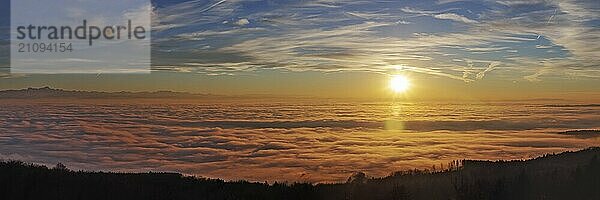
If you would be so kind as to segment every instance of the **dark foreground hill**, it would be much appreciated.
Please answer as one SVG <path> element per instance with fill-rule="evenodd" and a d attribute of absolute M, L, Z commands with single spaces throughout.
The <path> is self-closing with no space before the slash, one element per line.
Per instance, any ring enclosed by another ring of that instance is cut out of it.
<path fill-rule="evenodd" d="M 544 156 L 535 159 L 523 161 L 458 161 L 449 164 L 448 169 L 441 171 L 413 171 L 397 172 L 385 178 L 368 178 L 364 173 L 358 173 L 349 178 L 348 182 L 335 184 L 308 184 L 304 183 L 286 184 L 277 183 L 273 184 L 255 183 L 242 181 L 228 182 L 221 180 L 197 178 L 174 173 L 115 173 L 72 171 L 59 164 L 53 168 L 14 161 L 0 162 L 0 199 L 8 200 L 49 199 L 72 200 L 117 199 L 131 200 L 138 199 L 150 200 L 181 199 L 226 199 L 230 200 L 241 199 L 368 199 L 539 199 L 600 199 L 600 148 L 592 148 L 584 150 Z"/>

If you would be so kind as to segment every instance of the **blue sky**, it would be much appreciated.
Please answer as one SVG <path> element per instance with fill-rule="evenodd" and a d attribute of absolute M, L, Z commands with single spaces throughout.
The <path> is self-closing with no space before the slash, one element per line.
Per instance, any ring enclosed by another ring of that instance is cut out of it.
<path fill-rule="evenodd" d="M 224 0 L 169 1 L 155 0 L 153 18 L 153 70 L 157 73 L 190 73 L 202 76 L 266 76 L 273 71 L 289 73 L 372 73 L 384 75 L 399 73 L 411 73 L 417 76 L 430 76 L 467 83 L 474 83 L 487 79 L 511 83 L 552 81 L 556 84 L 562 80 L 590 82 L 600 79 L 600 2 L 593 0 L 543 1 L 539 0 L 523 1 L 477 1 L 437 0 L 402 1 L 380 0 L 371 1 L 327 0 L 302 1 Z M 13 80 L 12 86 L 20 86 L 28 84 L 14 84 L 17 80 Z M 3 75 L 9 79 L 15 79 L 14 75 Z"/>
<path fill-rule="evenodd" d="M 468 82 L 483 78 L 487 72 L 498 70 L 498 76 L 536 81 L 543 75 L 586 77 L 598 77 L 599 27 L 597 23 L 600 5 L 593 1 L 376 1 L 344 1 L 322 0 L 318 1 L 220 1 L 156 2 L 155 38 L 158 45 L 155 58 L 170 57 L 163 62 L 155 62 L 156 68 L 219 74 L 234 74 L 241 71 L 280 68 L 295 71 L 368 71 L 384 73 L 391 73 L 399 66 L 406 70 L 464 80 Z"/>

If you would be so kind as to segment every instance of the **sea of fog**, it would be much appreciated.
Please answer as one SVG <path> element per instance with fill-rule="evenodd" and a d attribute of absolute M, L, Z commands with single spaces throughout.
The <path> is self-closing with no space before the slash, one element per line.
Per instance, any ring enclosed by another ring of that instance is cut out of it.
<path fill-rule="evenodd" d="M 592 135 L 567 135 L 558 133 L 569 130 L 600 129 L 600 105 L 534 104 L 526 103 L 428 104 L 408 103 L 213 103 L 207 104 L 125 103 L 34 103 L 0 102 L 0 159 L 13 159 L 50 165 L 60 162 L 72 169 L 121 171 L 126 172 L 167 171 L 229 180 L 278 181 L 303 181 L 318 182 L 345 181 L 353 172 L 362 171 L 371 176 L 385 176 L 397 170 L 440 168 L 450 161 L 460 159 L 526 159 L 549 153 L 580 149 L 592 146 L 600 146 L 600 137 Z"/>

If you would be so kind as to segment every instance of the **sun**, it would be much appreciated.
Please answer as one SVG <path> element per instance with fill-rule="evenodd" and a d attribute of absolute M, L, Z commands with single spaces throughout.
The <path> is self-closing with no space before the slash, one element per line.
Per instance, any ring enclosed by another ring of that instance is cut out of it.
<path fill-rule="evenodd" d="M 400 75 L 393 75 L 390 80 L 390 87 L 394 92 L 399 93 L 405 92 L 410 87 L 410 83 L 408 79 L 404 76 Z"/>

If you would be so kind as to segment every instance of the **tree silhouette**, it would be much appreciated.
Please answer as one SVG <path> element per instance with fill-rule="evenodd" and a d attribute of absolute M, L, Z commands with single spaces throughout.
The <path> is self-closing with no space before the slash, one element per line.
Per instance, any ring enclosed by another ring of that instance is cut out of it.
<path fill-rule="evenodd" d="M 0 200 L 31 200 L 35 199 L 68 200 L 124 199 L 129 200 L 141 199 L 148 200 L 176 199 L 187 200 L 197 199 L 208 200 L 277 200 L 281 199 L 290 200 L 313 199 L 339 200 L 356 199 L 383 200 L 430 199 L 518 199 L 571 199 L 594 200 L 600 199 L 600 148 L 592 148 L 581 151 L 547 155 L 527 161 L 454 161 L 441 171 L 415 170 L 396 172 L 385 178 L 371 178 L 362 172 L 355 173 L 344 183 L 317 184 L 301 183 L 256 183 L 245 181 L 227 181 L 186 176 L 176 173 L 122 173 L 71 171 L 62 162 L 51 168 L 44 166 L 25 163 L 18 161 L 0 161 Z"/>

